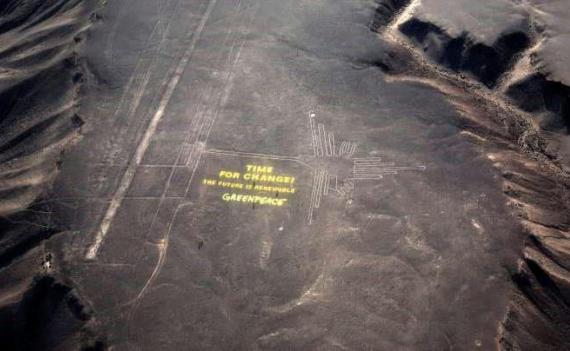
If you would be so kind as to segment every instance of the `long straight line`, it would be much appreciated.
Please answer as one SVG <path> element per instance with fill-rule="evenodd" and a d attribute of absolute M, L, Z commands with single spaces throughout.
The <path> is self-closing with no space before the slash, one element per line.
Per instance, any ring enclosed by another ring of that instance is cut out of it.
<path fill-rule="evenodd" d="M 173 95 L 175 89 L 179 82 L 184 71 L 190 60 L 207 22 L 213 10 L 217 0 L 210 0 L 207 8 L 194 34 L 190 45 L 179 62 L 156 111 L 150 122 L 129 163 L 126 170 L 121 179 L 119 186 L 112 199 L 102 220 L 96 235 L 95 241 L 89 248 L 86 255 L 86 259 L 95 259 L 99 249 L 108 232 L 112 222 L 131 184 L 137 169 L 147 149 L 160 121 L 164 115 L 167 106 Z"/>
<path fill-rule="evenodd" d="M 326 155 L 326 146 L 324 142 L 324 138 L 325 128 L 324 124 L 320 123 L 318 123 L 318 140 L 321 157 L 327 156 Z"/>
<path fill-rule="evenodd" d="M 320 170 L 316 170 L 313 172 L 313 176 L 312 189 L 309 208 L 308 213 L 308 224 L 310 225 L 312 224 L 314 208 L 315 208 L 316 196 L 317 187 L 319 174 Z"/>
<path fill-rule="evenodd" d="M 325 172 L 326 171 L 321 169 L 318 173 L 318 182 L 316 194 L 316 199 L 315 208 L 320 208 L 321 201 L 322 197 L 323 188 L 323 184 Z"/>
<path fill-rule="evenodd" d="M 315 129 L 316 129 L 314 117 L 310 117 L 310 125 L 311 131 L 312 143 L 314 154 L 315 157 L 319 157 L 318 147 L 317 134 Z"/>
<path fill-rule="evenodd" d="M 256 158 L 270 159 L 275 160 L 286 161 L 290 161 L 295 162 L 307 167 L 307 168 L 314 169 L 314 167 L 300 159 L 299 157 L 288 156 L 269 154 L 252 153 L 246 152 L 227 150 L 212 149 L 208 149 L 203 152 L 207 154 L 214 154 L 232 156 L 238 156 Z"/>

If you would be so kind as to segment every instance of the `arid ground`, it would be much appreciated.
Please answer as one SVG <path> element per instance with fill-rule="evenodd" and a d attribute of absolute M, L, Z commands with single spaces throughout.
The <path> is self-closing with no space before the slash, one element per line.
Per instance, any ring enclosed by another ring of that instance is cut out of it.
<path fill-rule="evenodd" d="M 0 333 L 9 350 L 426 350 L 570 350 L 569 223 L 569 50 L 570 6 L 561 1 L 533 0 L 353 0 L 60 0 L 38 1 L 8 0 L 0 9 Z"/>

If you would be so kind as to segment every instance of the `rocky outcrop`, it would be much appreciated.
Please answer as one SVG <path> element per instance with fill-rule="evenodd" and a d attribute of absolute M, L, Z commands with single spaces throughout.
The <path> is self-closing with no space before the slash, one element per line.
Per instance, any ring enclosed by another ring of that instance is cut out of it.
<path fill-rule="evenodd" d="M 473 78 L 499 94 L 503 94 L 515 105 L 536 115 L 539 122 L 549 129 L 567 128 L 569 123 L 569 101 L 570 70 L 564 63 L 568 53 L 570 38 L 567 34 L 570 24 L 563 20 L 569 17 L 567 6 L 557 1 L 539 1 L 523 2 L 511 0 L 488 0 L 475 2 L 467 0 L 452 1 L 438 0 L 411 1 L 381 1 L 371 28 L 376 31 L 382 31 L 383 26 L 395 25 L 402 34 L 430 60 L 447 69 Z M 395 15 L 407 7 L 411 10 L 397 21 L 392 21 Z"/>
<path fill-rule="evenodd" d="M 504 320 L 498 328 L 497 347 L 503 350 L 570 350 L 568 334 L 570 319 L 570 177 L 567 172 L 567 160 L 561 159 L 551 145 L 564 136 L 568 121 L 569 75 L 561 56 L 570 46 L 565 29 L 570 22 L 565 14 L 568 6 L 558 1 L 469 1 L 423 0 L 413 2 L 383 26 L 373 27 L 388 42 L 394 45 L 392 52 L 376 65 L 396 79 L 419 81 L 439 89 L 466 119 L 462 126 L 467 136 L 483 146 L 488 158 L 502 174 L 506 201 L 521 224 L 522 234 L 528 238 L 517 271 L 511 272 L 513 292 Z M 558 132 L 558 136 L 553 136 L 552 131 Z"/>
<path fill-rule="evenodd" d="M 381 30 L 381 28 L 387 25 L 392 22 L 397 15 L 410 4 L 411 0 L 377 0 L 377 6 L 372 20 L 370 24 L 371 30 L 376 31 Z"/>
<path fill-rule="evenodd" d="M 86 31 L 95 20 L 94 12 L 99 4 L 98 0 L 7 0 L 0 3 L 0 315 L 2 350 L 76 350 L 82 348 L 101 349 L 103 345 L 90 333 L 90 325 L 94 323 L 93 315 L 73 287 L 56 268 L 57 256 L 49 250 L 60 231 L 50 223 L 50 210 L 40 199 L 57 174 L 61 155 L 79 136 L 82 120 L 77 114 L 78 96 L 83 74 L 80 54 Z"/>

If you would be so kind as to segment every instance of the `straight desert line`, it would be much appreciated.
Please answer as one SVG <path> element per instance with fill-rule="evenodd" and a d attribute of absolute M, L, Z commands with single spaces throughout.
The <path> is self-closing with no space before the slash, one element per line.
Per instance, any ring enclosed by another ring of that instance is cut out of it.
<path fill-rule="evenodd" d="M 211 0 L 205 12 L 193 37 L 190 45 L 179 62 L 172 78 L 169 83 L 165 92 L 161 99 L 156 112 L 153 116 L 140 142 L 137 146 L 135 153 L 131 159 L 116 191 L 102 220 L 96 235 L 94 243 L 90 246 L 85 257 L 87 259 L 95 259 L 99 249 L 108 232 L 112 222 L 131 184 L 137 169 L 147 149 L 159 123 L 164 115 L 165 110 L 184 71 L 189 62 L 194 51 L 197 43 L 213 10 L 217 0 Z"/>

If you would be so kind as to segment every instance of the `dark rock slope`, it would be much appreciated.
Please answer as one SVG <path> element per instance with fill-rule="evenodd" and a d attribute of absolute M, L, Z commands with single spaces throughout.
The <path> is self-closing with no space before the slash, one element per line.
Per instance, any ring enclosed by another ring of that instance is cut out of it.
<path fill-rule="evenodd" d="M 434 62 L 453 71 L 462 73 L 479 81 L 488 87 L 502 93 L 523 110 L 537 114 L 543 127 L 550 129 L 569 126 L 569 100 L 570 70 L 566 64 L 570 39 L 568 34 L 570 9 L 566 2 L 549 0 L 517 1 L 513 0 L 453 1 L 442 0 L 402 1 L 387 0 L 380 3 L 373 29 L 389 22 L 394 15 L 406 10 L 406 14 L 398 20 L 398 30 L 406 36 L 408 40 Z"/>
<path fill-rule="evenodd" d="M 89 331 L 94 322 L 88 307 L 83 305 L 78 294 L 57 269 L 58 256 L 50 249 L 57 247 L 58 229 L 50 225 L 50 209 L 42 205 L 41 197 L 58 172 L 58 163 L 63 151 L 79 137 L 82 120 L 76 115 L 78 92 L 83 74 L 79 52 L 87 29 L 95 21 L 94 12 L 99 4 L 99 0 L 5 0 L 0 2 L 0 327 L 1 350 L 76 350 L 82 347 L 101 347 Z"/>
<path fill-rule="evenodd" d="M 454 0 L 428 0 L 405 2 L 393 7 L 394 2 L 381 0 L 375 23 L 382 23 L 371 28 L 380 33 L 383 39 L 394 44 L 393 52 L 377 65 L 397 79 L 413 80 L 428 84 L 441 90 L 465 118 L 464 128 L 473 141 L 480 144 L 496 167 L 502 171 L 505 197 L 528 237 L 517 272 L 512 272 L 513 295 L 504 320 L 498 328 L 496 345 L 503 350 L 570 350 L 570 178 L 567 171 L 570 163 L 564 146 L 569 141 L 565 128 L 568 124 L 570 70 L 568 66 L 570 39 L 568 35 L 570 7 L 566 1 Z"/>

